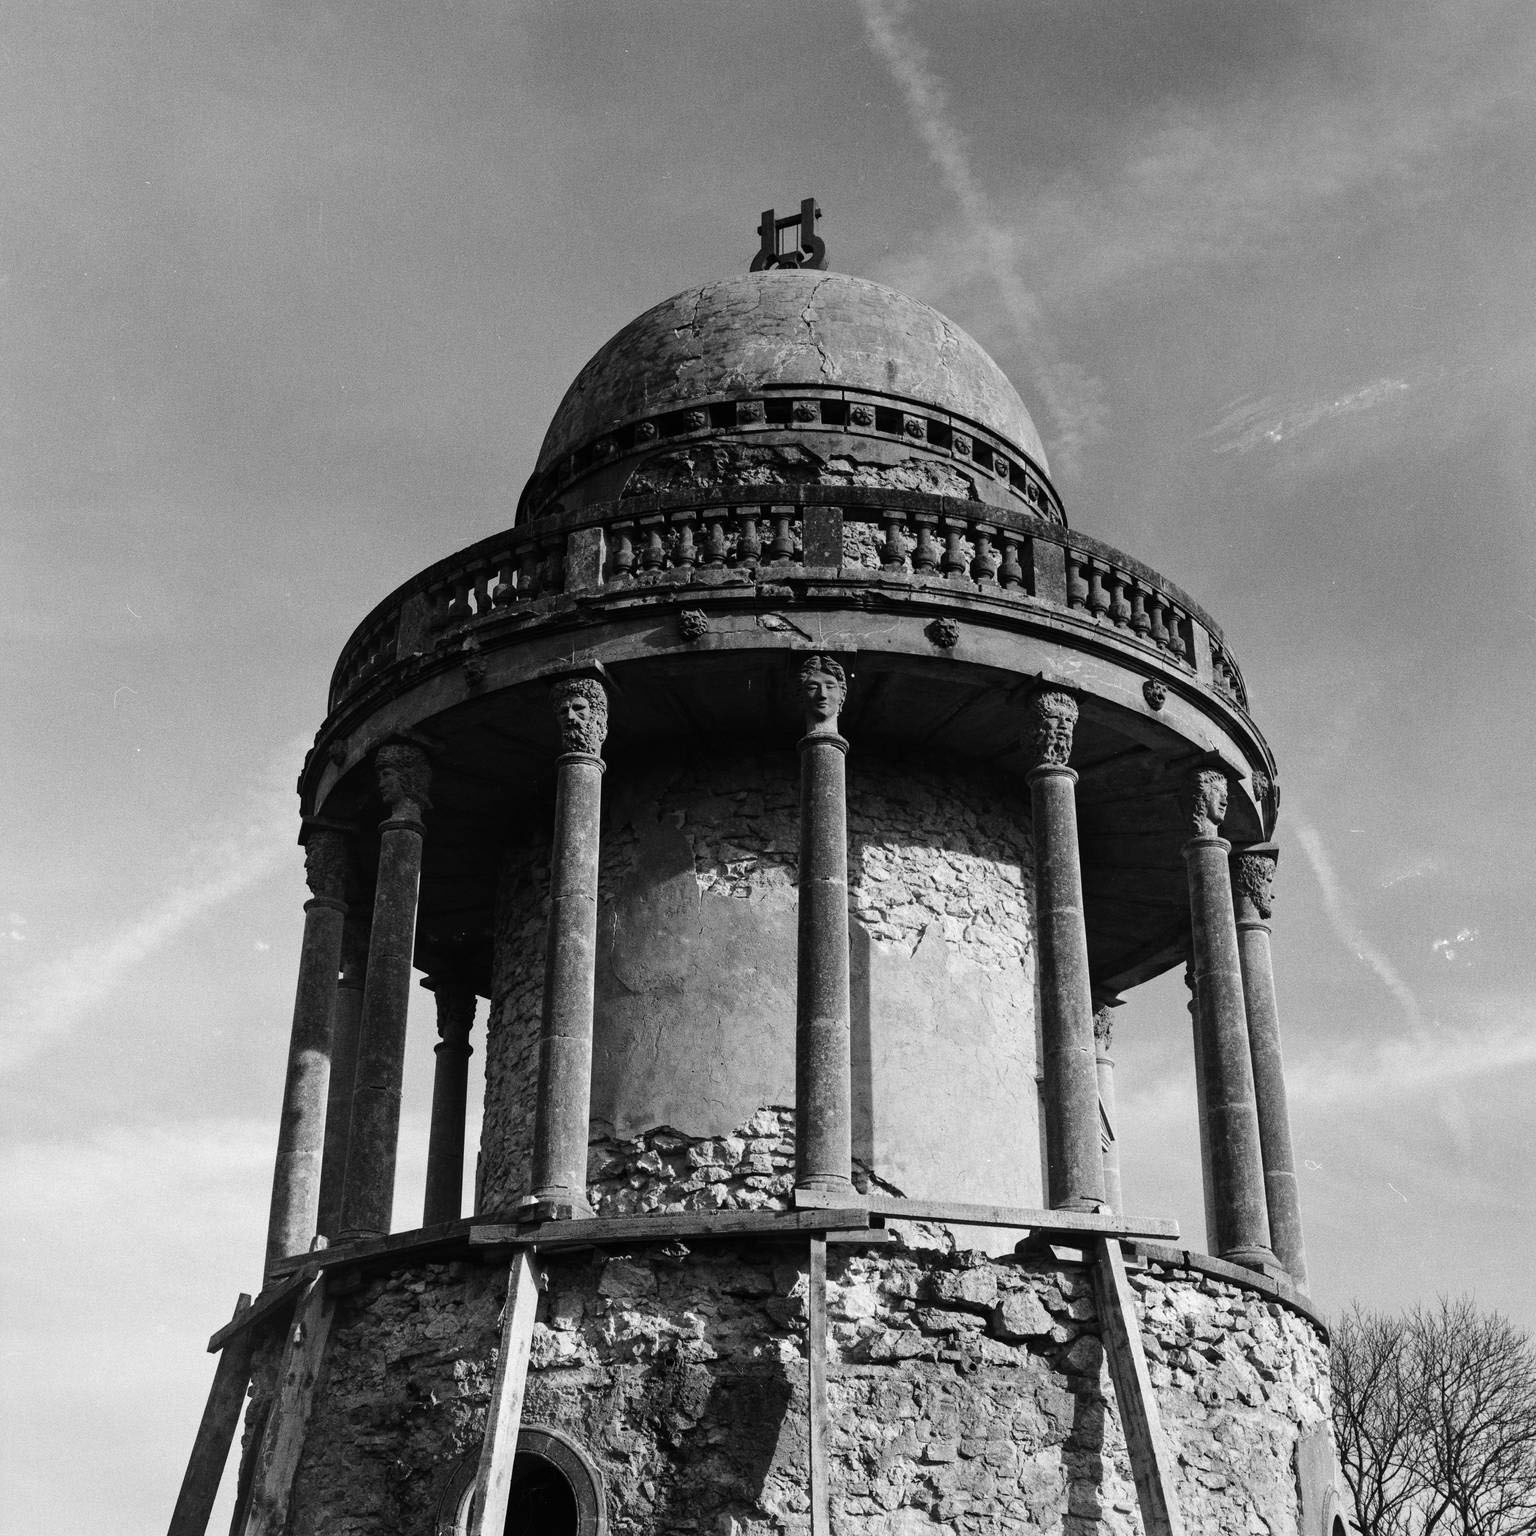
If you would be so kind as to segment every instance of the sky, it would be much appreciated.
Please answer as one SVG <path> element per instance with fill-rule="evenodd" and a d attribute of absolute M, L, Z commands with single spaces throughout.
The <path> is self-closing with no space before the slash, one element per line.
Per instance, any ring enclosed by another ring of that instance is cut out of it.
<path fill-rule="evenodd" d="M 1355 1299 L 1384 1310 L 1463 1291 L 1536 1330 L 1535 989 L 1532 972 L 1536 633 L 1535 13 L 1525 0 L 1232 4 L 1061 0 L 773 5 L 237 0 L 19 0 L 0 35 L 0 424 L 1 711 L 7 814 L 0 864 L 0 1060 L 3 1064 L 0 1489 L 16 1530 L 163 1531 L 212 1373 L 204 1342 L 258 1279 L 305 891 L 293 783 L 343 641 L 376 600 L 430 561 L 506 526 L 555 404 L 580 365 L 625 321 L 670 293 L 748 265 L 760 210 L 818 197 L 832 267 L 887 282 L 949 313 L 1000 361 L 1035 414 L 1071 524 L 1143 559 L 1222 622 L 1282 771 L 1274 949 L 1315 1300 L 1333 1314 Z M 1115 1032 L 1127 1206 L 1201 1230 L 1191 1062 L 1182 982 L 1173 975 L 1129 993 Z M 433 1031 L 421 1009 L 407 1091 L 398 1225 L 417 1224 Z"/>

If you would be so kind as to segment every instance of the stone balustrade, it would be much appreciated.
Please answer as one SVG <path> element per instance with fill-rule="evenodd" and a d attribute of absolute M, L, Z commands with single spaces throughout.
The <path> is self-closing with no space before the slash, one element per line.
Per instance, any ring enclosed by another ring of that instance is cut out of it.
<path fill-rule="evenodd" d="M 391 665 L 509 614 L 551 611 L 565 601 L 648 586 L 722 586 L 810 577 L 854 584 L 933 586 L 1072 617 L 1155 656 L 1246 713 L 1242 677 L 1214 622 L 1178 589 L 1147 566 L 1093 538 L 1024 514 L 979 502 L 878 488 L 778 485 L 734 488 L 717 502 L 693 496 L 624 499 L 556 515 L 489 537 L 432 566 L 391 594 L 364 620 L 344 648 L 332 681 L 329 706 L 335 711 Z"/>

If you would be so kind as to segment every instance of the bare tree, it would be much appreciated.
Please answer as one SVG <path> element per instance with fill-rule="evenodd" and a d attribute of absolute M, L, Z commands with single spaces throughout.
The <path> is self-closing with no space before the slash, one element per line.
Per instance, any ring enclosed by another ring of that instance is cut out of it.
<path fill-rule="evenodd" d="M 1356 1306 L 1335 1327 L 1333 1339 L 1334 1423 L 1341 1461 L 1365 1536 L 1536 1536 L 1536 1356 L 1530 1337 L 1497 1313 L 1481 1313 L 1470 1299 L 1442 1299 L 1434 1306 L 1397 1316 L 1369 1313 Z"/>

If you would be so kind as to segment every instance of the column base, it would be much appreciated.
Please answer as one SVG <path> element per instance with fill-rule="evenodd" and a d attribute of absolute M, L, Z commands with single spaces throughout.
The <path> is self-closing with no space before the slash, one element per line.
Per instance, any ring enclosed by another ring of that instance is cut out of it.
<path fill-rule="evenodd" d="M 1217 1256 L 1226 1262 L 1252 1269 L 1274 1279 L 1290 1281 L 1289 1274 L 1270 1249 L 1259 1246 L 1228 1249 Z"/>
<path fill-rule="evenodd" d="M 866 1199 L 853 1184 L 851 1180 L 834 1176 L 817 1176 L 801 1184 L 797 1184 L 793 1191 L 793 1206 L 798 1209 L 833 1209 L 863 1205 Z"/>
<path fill-rule="evenodd" d="M 556 1187 L 537 1192 L 519 1203 L 516 1219 L 520 1224 L 594 1218 L 595 1212 L 584 1192 L 574 1193 L 563 1188 Z"/>

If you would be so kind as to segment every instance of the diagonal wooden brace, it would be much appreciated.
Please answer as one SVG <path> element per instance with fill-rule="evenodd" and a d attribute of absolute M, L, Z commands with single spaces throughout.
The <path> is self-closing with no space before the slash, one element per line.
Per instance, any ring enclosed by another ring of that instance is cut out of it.
<path fill-rule="evenodd" d="M 249 1384 L 254 1340 L 250 1329 L 239 1329 L 220 1354 L 213 1381 L 168 1528 L 168 1536 L 204 1536 L 235 1435 Z M 230 1326 L 240 1321 L 252 1308 L 251 1296 L 241 1293 Z"/>
<path fill-rule="evenodd" d="M 330 1328 L 333 1302 L 326 1292 L 324 1272 L 311 1276 L 298 1302 L 282 1360 L 277 1390 L 263 1433 L 241 1536 L 281 1536 L 286 1529 L 290 1500 Z"/>
<path fill-rule="evenodd" d="M 529 1247 L 514 1252 L 510 1265 L 499 1358 L 487 1419 L 471 1510 L 469 1536 L 502 1536 L 506 1526 L 508 1503 L 521 1421 L 525 1387 L 542 1278 Z"/>
<path fill-rule="evenodd" d="M 1105 1236 L 1097 1244 L 1095 1282 L 1103 1341 L 1132 1467 L 1145 1536 L 1185 1536 L 1186 1530 L 1176 1502 L 1172 1455 L 1164 1436 L 1147 1366 L 1119 1239 Z"/>

